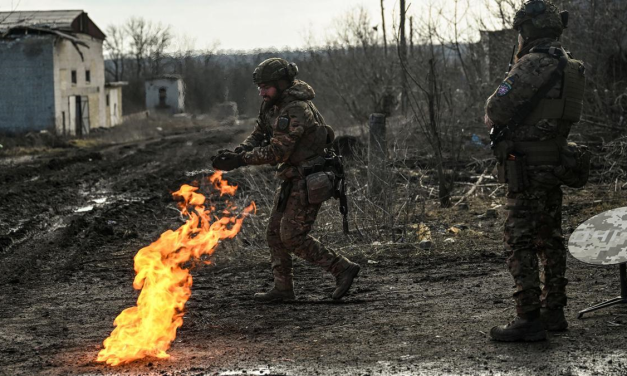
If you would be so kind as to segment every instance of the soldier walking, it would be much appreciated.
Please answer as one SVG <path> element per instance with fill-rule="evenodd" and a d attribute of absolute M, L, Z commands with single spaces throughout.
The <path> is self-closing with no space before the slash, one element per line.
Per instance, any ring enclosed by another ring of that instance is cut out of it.
<path fill-rule="evenodd" d="M 519 33 L 519 45 L 514 64 L 506 78 L 487 101 L 485 121 L 492 131 L 493 150 L 498 161 L 499 181 L 508 183 L 507 202 L 507 218 L 504 225 L 504 245 L 508 257 L 507 264 L 516 284 L 515 298 L 517 318 L 509 324 L 491 328 L 490 337 L 497 341 L 536 341 L 546 339 L 546 331 L 563 331 L 568 326 L 563 309 L 567 302 L 565 273 L 566 265 L 566 250 L 561 228 L 562 184 L 579 188 L 586 183 L 589 166 L 589 155 L 584 147 L 566 141 L 572 125 L 580 119 L 585 81 L 583 63 L 575 59 L 560 45 L 559 38 L 568 21 L 568 13 L 559 11 L 550 1 L 534 0 L 525 3 L 515 16 L 513 26 Z M 542 263 L 543 271 L 540 276 L 538 257 Z"/>
<path fill-rule="evenodd" d="M 322 203 L 333 195 L 333 184 L 330 179 L 329 153 L 327 149 L 333 140 L 334 134 L 312 102 L 315 95 L 313 88 L 305 82 L 295 79 L 298 71 L 297 65 L 280 58 L 271 58 L 264 61 L 253 71 L 253 82 L 258 85 L 259 94 L 263 99 L 256 125 L 251 135 L 233 151 L 221 151 L 213 160 L 213 168 L 226 171 L 249 165 L 278 164 L 277 175 L 283 182 L 276 193 L 267 229 L 267 241 L 270 248 L 272 270 L 274 277 L 274 287 L 268 292 L 255 294 L 254 299 L 264 302 L 294 300 L 292 253 L 330 272 L 336 278 L 336 286 L 332 299 L 340 299 L 346 294 L 360 270 L 360 266 L 339 255 L 309 235 Z"/>

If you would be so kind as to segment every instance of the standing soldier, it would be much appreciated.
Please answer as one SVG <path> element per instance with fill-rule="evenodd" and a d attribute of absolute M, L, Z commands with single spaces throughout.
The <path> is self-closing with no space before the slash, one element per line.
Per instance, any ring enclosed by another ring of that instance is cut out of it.
<path fill-rule="evenodd" d="M 255 128 L 251 135 L 232 152 L 223 151 L 213 158 L 213 167 L 225 171 L 248 165 L 279 164 L 276 175 L 283 181 L 275 196 L 267 230 L 267 241 L 270 248 L 271 262 L 274 278 L 274 287 L 268 292 L 255 294 L 255 300 L 266 302 L 294 300 L 292 253 L 329 271 L 336 278 L 336 288 L 332 297 L 338 299 L 345 295 L 360 270 L 360 266 L 337 254 L 313 238 L 309 234 L 322 203 L 334 194 L 335 186 L 330 159 L 327 150 L 334 137 L 332 128 L 326 124 L 323 118 L 311 101 L 315 95 L 314 90 L 306 82 L 295 80 L 298 70 L 297 65 L 280 58 L 271 58 L 264 61 L 253 71 L 253 82 L 258 85 L 259 94 L 263 99 Z"/>
<path fill-rule="evenodd" d="M 574 59 L 560 44 L 559 38 L 568 21 L 568 13 L 559 11 L 550 1 L 534 0 L 525 3 L 515 16 L 513 26 L 519 33 L 519 44 L 514 66 L 492 96 L 487 100 L 485 122 L 491 129 L 493 150 L 498 162 L 500 182 L 508 183 L 507 202 L 508 215 L 504 225 L 504 246 L 509 257 L 507 263 L 516 285 L 515 299 L 517 318 L 507 325 L 494 327 L 490 332 L 491 338 L 498 341 L 536 341 L 546 339 L 546 331 L 563 331 L 568 326 L 563 309 L 567 301 L 565 289 L 566 250 L 561 228 L 562 183 L 575 188 L 585 184 L 589 167 L 589 155 L 584 147 L 566 141 L 572 125 L 578 121 L 581 113 L 585 80 L 583 63 Z M 538 256 L 542 262 L 543 273 L 539 276 Z"/>

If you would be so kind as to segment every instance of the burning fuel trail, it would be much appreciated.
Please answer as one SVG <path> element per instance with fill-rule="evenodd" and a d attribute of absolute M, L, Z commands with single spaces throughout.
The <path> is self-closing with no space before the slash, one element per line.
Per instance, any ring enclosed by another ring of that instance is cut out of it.
<path fill-rule="evenodd" d="M 238 215 L 230 215 L 238 208 L 227 199 L 225 210 L 221 211 L 223 217 L 217 218 L 215 207 L 205 208 L 205 196 L 197 192 L 198 188 L 188 185 L 183 185 L 173 194 L 183 215 L 187 217 L 186 223 L 174 231 L 170 230 L 163 233 L 157 241 L 139 250 L 134 259 L 134 267 L 136 274 L 132 287 L 140 291 L 136 306 L 123 310 L 114 321 L 115 328 L 110 335 L 103 343 L 104 347 L 97 356 L 97 361 L 114 366 L 150 356 L 162 359 L 170 358 L 166 352 L 175 338 L 177 329 L 182 325 L 185 304 L 191 295 L 192 277 L 186 263 L 203 255 L 212 255 L 220 240 L 235 237 L 240 230 L 245 217 L 255 210 L 254 201 Z M 213 188 L 221 195 L 234 195 L 237 188 L 222 179 L 222 172 L 216 172 L 209 179 Z"/>

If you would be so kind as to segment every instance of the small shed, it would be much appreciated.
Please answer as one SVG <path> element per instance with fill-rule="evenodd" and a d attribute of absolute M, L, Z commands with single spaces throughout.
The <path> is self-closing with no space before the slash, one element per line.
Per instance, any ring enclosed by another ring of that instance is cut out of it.
<path fill-rule="evenodd" d="M 107 127 L 116 126 L 122 122 L 122 87 L 127 85 L 129 83 L 122 81 L 117 82 L 109 82 L 105 83 L 106 120 Z"/>
<path fill-rule="evenodd" d="M 170 74 L 168 75 L 163 75 L 147 80 L 145 84 L 146 102 L 146 110 L 172 114 L 184 112 L 184 101 L 185 93 L 183 79 L 178 75 Z"/>
<path fill-rule="evenodd" d="M 92 128 L 106 127 L 105 94 L 105 84 L 103 46 L 105 35 L 83 10 L 60 10 L 56 11 L 28 11 L 0 12 L 0 98 L 0 132 L 21 133 L 32 131 L 50 130 L 62 135 L 86 135 Z"/>

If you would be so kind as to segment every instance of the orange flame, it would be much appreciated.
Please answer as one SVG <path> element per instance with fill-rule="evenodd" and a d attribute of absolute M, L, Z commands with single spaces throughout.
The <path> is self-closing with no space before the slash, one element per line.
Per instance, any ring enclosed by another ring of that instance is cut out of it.
<path fill-rule="evenodd" d="M 139 250 L 134 259 L 135 277 L 133 287 L 141 291 L 137 301 L 137 306 L 126 309 L 120 313 L 114 322 L 115 329 L 103 343 L 104 347 L 98 354 L 97 361 L 114 366 L 150 356 L 162 359 L 170 358 L 166 352 L 176 336 L 176 331 L 183 323 L 184 306 L 191 294 L 192 278 L 188 269 L 184 268 L 183 264 L 193 258 L 212 254 L 221 239 L 234 238 L 241 228 L 244 218 L 256 209 L 254 202 L 244 209 L 240 216 L 230 216 L 230 210 L 237 208 L 227 200 L 226 217 L 216 218 L 212 224 L 210 216 L 215 208 L 205 209 L 205 196 L 196 192 L 199 188 L 184 185 L 172 195 L 183 200 L 179 205 L 182 213 L 188 217 L 187 222 L 175 231 L 169 230 L 163 233 L 157 241 Z M 216 172 L 209 179 L 215 189 L 222 195 L 234 195 L 237 188 L 222 179 L 222 172 Z"/>

